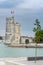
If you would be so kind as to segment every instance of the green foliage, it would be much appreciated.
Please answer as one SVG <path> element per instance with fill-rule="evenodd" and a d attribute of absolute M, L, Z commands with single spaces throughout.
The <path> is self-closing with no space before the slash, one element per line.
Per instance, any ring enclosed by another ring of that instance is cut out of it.
<path fill-rule="evenodd" d="M 40 30 L 36 32 L 35 35 L 35 42 L 39 43 L 43 43 L 43 30 Z"/>
<path fill-rule="evenodd" d="M 34 24 L 35 26 L 33 30 L 33 32 L 37 32 L 38 30 L 42 30 L 41 29 L 40 23 L 38 19 L 36 19 Z"/>
<path fill-rule="evenodd" d="M 0 40 L 2 40 L 2 37 L 0 35 Z"/>
<path fill-rule="evenodd" d="M 36 19 L 34 24 L 35 26 L 33 30 L 34 33 L 35 31 L 35 36 L 34 41 L 37 43 L 43 43 L 43 30 L 41 30 L 41 28 L 40 23 L 38 19 Z"/>

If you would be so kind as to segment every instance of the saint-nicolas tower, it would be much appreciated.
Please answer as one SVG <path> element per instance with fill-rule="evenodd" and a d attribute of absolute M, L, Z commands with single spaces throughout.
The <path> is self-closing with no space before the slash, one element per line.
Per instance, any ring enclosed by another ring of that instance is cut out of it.
<path fill-rule="evenodd" d="M 5 43 L 8 44 L 19 44 L 20 42 L 20 24 L 19 23 L 15 23 L 14 18 L 14 16 L 13 16 L 9 18 L 6 18 L 6 28 L 5 39 Z"/>

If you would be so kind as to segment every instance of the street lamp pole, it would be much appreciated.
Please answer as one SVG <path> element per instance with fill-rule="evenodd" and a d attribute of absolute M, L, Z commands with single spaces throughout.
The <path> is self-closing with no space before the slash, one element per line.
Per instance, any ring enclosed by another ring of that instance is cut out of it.
<path fill-rule="evenodd" d="M 36 64 L 37 56 L 37 44 L 36 42 L 35 49 L 35 62 Z"/>

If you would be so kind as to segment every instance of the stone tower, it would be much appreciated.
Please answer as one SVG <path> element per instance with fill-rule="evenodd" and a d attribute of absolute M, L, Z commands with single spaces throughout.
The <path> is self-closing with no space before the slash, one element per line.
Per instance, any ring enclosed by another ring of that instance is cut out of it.
<path fill-rule="evenodd" d="M 6 18 L 6 30 L 5 39 L 5 43 L 9 44 L 13 45 L 11 44 L 16 44 L 20 43 L 20 24 L 18 23 L 14 23 L 14 17 L 9 17 L 11 18 Z"/>
<path fill-rule="evenodd" d="M 15 43 L 19 44 L 20 42 L 20 25 L 21 24 L 17 23 L 15 25 Z"/>
<path fill-rule="evenodd" d="M 7 44 L 11 43 L 12 39 L 12 38 L 14 35 L 14 17 L 9 17 L 11 18 L 6 18 L 6 32 L 5 37 L 5 41 Z"/>

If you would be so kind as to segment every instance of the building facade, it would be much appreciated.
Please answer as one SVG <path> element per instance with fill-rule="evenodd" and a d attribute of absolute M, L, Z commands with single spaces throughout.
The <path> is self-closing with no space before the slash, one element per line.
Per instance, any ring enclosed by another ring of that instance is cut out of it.
<path fill-rule="evenodd" d="M 20 31 L 20 27 L 21 27 L 19 23 L 15 23 L 14 18 L 15 17 L 9 17 L 11 18 L 6 18 L 6 28 L 5 39 L 5 43 L 8 44 L 25 44 L 27 40 L 29 44 L 30 43 L 31 43 L 33 38 L 31 37 L 25 36 L 21 36 Z"/>

